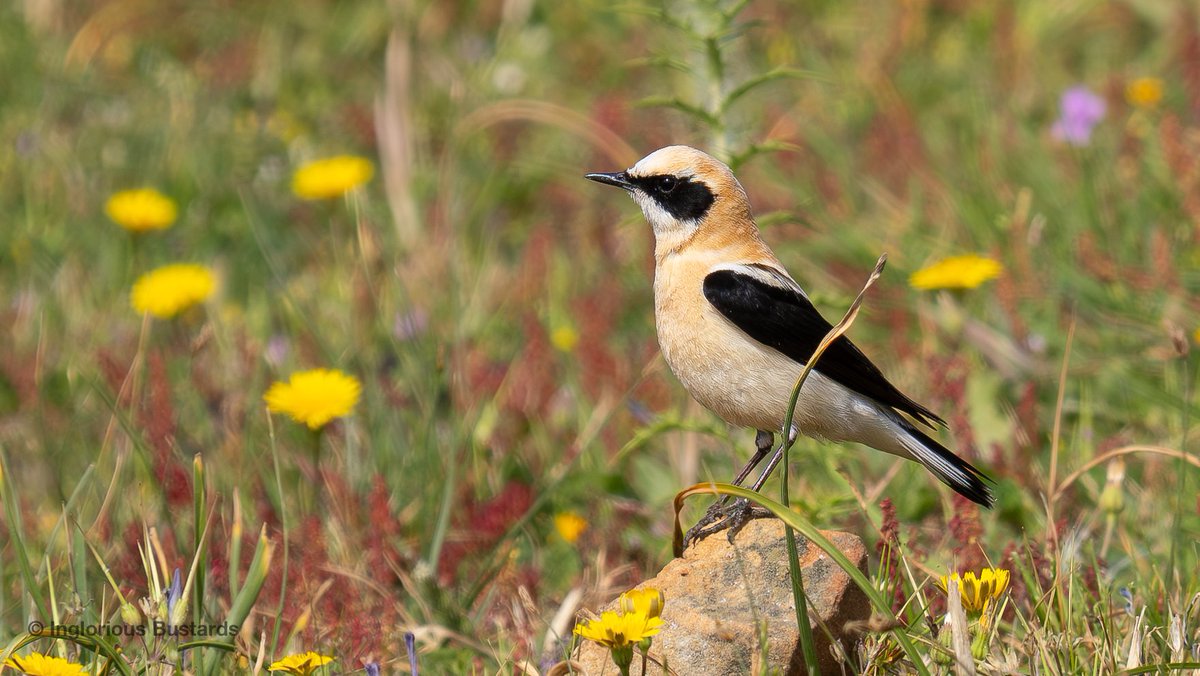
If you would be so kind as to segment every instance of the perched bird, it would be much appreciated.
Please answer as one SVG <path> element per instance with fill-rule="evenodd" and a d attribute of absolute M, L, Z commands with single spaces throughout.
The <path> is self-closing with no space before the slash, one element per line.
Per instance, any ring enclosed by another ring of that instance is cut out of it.
<path fill-rule="evenodd" d="M 625 189 L 639 205 L 655 236 L 655 319 L 660 348 L 670 368 L 695 399 L 729 423 L 758 430 L 755 455 L 733 482 L 740 485 L 773 448 L 774 432 L 782 433 L 793 387 L 809 357 L 831 328 L 760 236 L 746 192 L 727 165 L 690 146 L 669 146 L 651 153 L 624 172 L 586 174 L 586 178 Z M 856 442 L 921 463 L 944 483 L 976 503 L 990 507 L 995 502 L 986 476 L 921 430 L 945 421 L 898 390 L 850 340 L 842 336 L 823 353 L 799 394 L 790 435 L 804 434 L 826 440 Z M 689 542 L 731 526 L 737 529 L 751 514 L 745 500 L 728 505 L 719 501 L 688 535 Z M 782 443 L 752 488 L 758 491 L 782 456 Z"/>

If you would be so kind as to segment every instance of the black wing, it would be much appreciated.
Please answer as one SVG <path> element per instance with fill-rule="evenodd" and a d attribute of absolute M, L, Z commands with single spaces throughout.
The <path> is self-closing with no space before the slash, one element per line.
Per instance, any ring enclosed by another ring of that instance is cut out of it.
<path fill-rule="evenodd" d="M 723 315 L 755 340 L 779 351 L 800 363 L 806 363 L 820 342 L 832 327 L 805 296 L 795 290 L 778 286 L 734 270 L 719 270 L 706 275 L 703 285 L 703 292 L 708 301 Z M 945 421 L 929 410 L 906 396 L 890 383 L 878 368 L 846 337 L 842 336 L 830 345 L 818 361 L 814 369 L 851 390 L 904 413 L 932 428 L 935 421 L 945 426 Z M 771 269 L 763 267 L 764 271 L 775 273 Z"/>

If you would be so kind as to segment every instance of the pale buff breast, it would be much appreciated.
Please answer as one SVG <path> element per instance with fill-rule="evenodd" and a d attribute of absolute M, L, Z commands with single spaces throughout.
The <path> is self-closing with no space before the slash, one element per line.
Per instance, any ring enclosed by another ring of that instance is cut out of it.
<path fill-rule="evenodd" d="M 801 370 L 800 366 L 777 351 L 753 341 L 718 312 L 703 296 L 703 279 L 713 265 L 712 256 L 674 255 L 659 262 L 655 277 L 656 325 L 660 347 L 669 366 L 690 394 L 703 405 L 734 425 L 777 431 L 782 427 L 792 387 Z M 808 432 L 803 411 L 798 408 L 796 419 L 797 425 Z"/>

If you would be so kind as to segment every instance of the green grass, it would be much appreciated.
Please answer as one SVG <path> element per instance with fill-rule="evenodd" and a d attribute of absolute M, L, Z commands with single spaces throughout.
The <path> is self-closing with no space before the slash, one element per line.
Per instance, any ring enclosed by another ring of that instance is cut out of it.
<path fill-rule="evenodd" d="M 713 3 L 379 3 L 260 2 L 235 7 L 44 1 L 0 7 L 0 215 L 0 324 L 6 327 L 0 353 L 0 647 L 20 643 L 31 619 L 77 624 L 116 622 L 122 601 L 157 597 L 177 567 L 184 581 L 203 542 L 187 615 L 201 624 L 244 618 L 233 647 L 195 645 L 188 669 L 243 670 L 307 649 L 338 656 L 337 670 L 408 668 L 403 634 L 414 632 L 424 672 L 510 673 L 518 662 L 552 662 L 543 639 L 565 598 L 594 608 L 658 570 L 671 556 L 672 497 L 697 481 L 727 479 L 753 448 L 751 431 L 729 429 L 689 399 L 658 356 L 652 319 L 650 233 L 629 201 L 582 181 L 583 172 L 621 169 L 658 146 L 683 142 L 735 159 L 768 241 L 830 319 L 842 315 L 880 252 L 890 257 L 850 334 L 901 388 L 951 421 L 946 440 L 998 480 L 999 508 L 979 513 L 914 465 L 859 448 L 801 439 L 792 450 L 791 501 L 808 523 L 891 544 L 869 570 L 919 652 L 938 656 L 945 599 L 931 578 L 992 563 L 1013 570 L 1013 588 L 980 672 L 1087 673 L 1200 659 L 1200 563 L 1195 401 L 1200 300 L 1200 17 L 1183 2 L 815 3 L 751 2 L 739 13 Z M 359 407 L 324 433 L 320 468 L 312 466 L 309 431 L 283 417 L 268 418 L 261 396 L 271 382 L 313 367 L 338 367 L 364 383 Z M 177 319 L 143 322 L 129 306 L 129 288 L 143 271 L 177 260 L 213 266 L 221 289 L 206 306 Z M 374 160 L 376 179 L 345 200 L 303 202 L 290 193 L 291 172 L 307 160 L 346 152 Z M 954 296 L 912 290 L 907 275 L 937 258 L 978 251 L 1004 263 L 1001 279 Z M 102 205 L 115 190 L 154 185 L 180 205 L 173 228 L 134 238 L 106 219 Z M 1109 105 L 1087 147 L 1070 147 L 1051 137 L 1062 91 L 1083 83 Z M 865 633 L 854 668 L 883 674 L 907 663 L 891 633 Z M 1163 79 L 1164 100 L 1145 111 L 1124 100 L 1125 85 L 1142 75 Z M 112 648 L 42 640 L 34 648 L 101 666 Z M 135 672 L 158 658 L 171 642 L 122 644 Z M 555 533 L 553 515 L 572 511 L 590 524 L 574 545 Z M 1107 471 L 1119 456 L 1125 475 L 1110 485 L 1103 508 Z M 555 346 L 552 333 L 575 331 L 577 344 Z"/>

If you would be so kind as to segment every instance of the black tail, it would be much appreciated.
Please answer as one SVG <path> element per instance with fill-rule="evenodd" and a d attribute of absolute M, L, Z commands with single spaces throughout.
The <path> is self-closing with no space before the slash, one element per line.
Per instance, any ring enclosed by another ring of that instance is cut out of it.
<path fill-rule="evenodd" d="M 995 498 L 989 485 L 995 483 L 979 470 L 912 425 L 904 424 L 908 437 L 902 437 L 901 442 L 914 458 L 928 469 L 943 482 L 965 497 L 978 504 L 991 509 L 995 504 Z"/>

